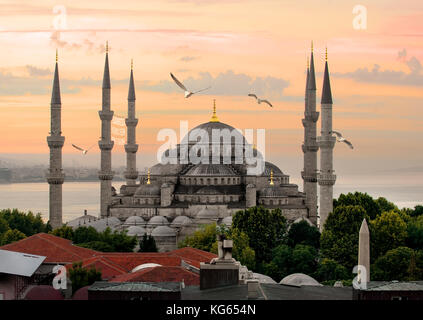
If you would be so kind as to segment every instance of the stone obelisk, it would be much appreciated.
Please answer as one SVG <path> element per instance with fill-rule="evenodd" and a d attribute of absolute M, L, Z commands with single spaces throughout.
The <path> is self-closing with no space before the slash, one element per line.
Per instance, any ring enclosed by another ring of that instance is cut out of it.
<path fill-rule="evenodd" d="M 359 239 L 358 260 L 358 265 L 363 265 L 366 269 L 366 279 L 368 283 L 370 279 L 370 238 L 369 229 L 367 224 L 366 219 L 363 219 L 359 233 Z"/>

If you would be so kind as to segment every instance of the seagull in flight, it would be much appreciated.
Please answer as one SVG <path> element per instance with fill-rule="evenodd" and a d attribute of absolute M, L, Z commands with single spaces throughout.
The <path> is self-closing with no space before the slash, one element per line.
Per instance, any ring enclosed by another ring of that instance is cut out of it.
<path fill-rule="evenodd" d="M 332 131 L 332 133 L 334 133 L 336 135 L 338 143 L 339 142 L 343 142 L 347 144 L 352 150 L 353 148 L 353 146 L 350 141 L 349 141 L 342 136 L 342 134 L 336 131 Z"/>
<path fill-rule="evenodd" d="M 84 149 L 73 144 L 72 145 L 73 147 L 80 151 L 82 151 L 83 156 L 84 155 L 87 154 L 87 153 L 95 144 L 88 148 L 89 149 Z"/>
<path fill-rule="evenodd" d="M 254 94 L 250 94 L 252 93 L 248 94 L 248 96 L 253 97 L 256 99 L 258 104 L 263 103 L 261 102 L 266 103 L 271 107 L 273 107 L 273 106 L 269 101 L 265 99 L 261 99 L 259 98 Z"/>
<path fill-rule="evenodd" d="M 174 81 L 180 88 L 184 90 L 185 94 L 185 98 L 188 98 L 194 94 L 207 90 L 211 88 L 210 86 L 206 88 L 196 91 L 192 92 L 187 89 L 171 72 L 170 75 Z"/>

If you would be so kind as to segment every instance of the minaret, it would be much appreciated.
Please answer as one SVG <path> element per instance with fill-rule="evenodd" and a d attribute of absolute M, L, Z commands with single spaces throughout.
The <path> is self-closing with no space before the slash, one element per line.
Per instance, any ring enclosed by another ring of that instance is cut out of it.
<path fill-rule="evenodd" d="M 102 109 L 99 113 L 99 116 L 102 122 L 101 133 L 101 139 L 98 143 L 101 150 L 101 169 L 99 172 L 99 178 L 101 182 L 100 209 L 100 217 L 103 218 L 108 216 L 108 207 L 111 201 L 111 183 L 114 173 L 111 169 L 111 153 L 114 143 L 111 139 L 111 122 L 114 112 L 110 110 L 110 101 L 111 89 L 108 58 L 108 44 L 106 44 L 106 53 L 105 64 L 102 88 Z"/>
<path fill-rule="evenodd" d="M 49 221 L 52 228 L 57 228 L 62 226 L 62 186 L 65 176 L 62 169 L 62 148 L 64 144 L 65 137 L 61 135 L 61 100 L 58 67 L 58 54 L 56 49 L 56 60 L 51 102 L 51 129 L 50 134 L 47 138 L 47 142 L 50 149 L 50 165 L 46 177 L 49 184 Z"/>
<path fill-rule="evenodd" d="M 327 48 L 326 50 L 326 58 L 321 103 L 321 135 L 318 139 L 318 143 L 320 150 L 320 171 L 318 175 L 318 181 L 320 188 L 320 230 L 323 230 L 324 224 L 329 213 L 333 211 L 333 186 L 336 180 L 336 176 L 333 169 L 333 150 L 336 139 L 332 134 L 332 104 L 333 104 L 331 91 L 327 57 Z"/>
<path fill-rule="evenodd" d="M 131 70 L 129 86 L 128 97 L 128 115 L 125 121 L 127 128 L 127 143 L 125 147 L 127 163 L 127 167 L 124 175 L 127 180 L 127 185 L 135 185 L 138 177 L 138 173 L 136 169 L 136 153 L 138 149 L 138 144 L 136 144 L 136 135 L 135 133 L 138 120 L 135 116 L 135 99 L 136 101 L 135 93 L 133 73 L 133 62 L 131 59 Z"/>
<path fill-rule="evenodd" d="M 311 50 L 310 66 L 307 66 L 307 74 L 305 98 L 305 107 L 304 118 L 302 121 L 304 128 L 304 144 L 301 146 L 304 154 L 304 169 L 301 174 L 304 182 L 303 189 L 306 195 L 306 205 L 308 209 L 308 217 L 311 222 L 317 225 L 317 152 L 319 148 L 316 141 L 316 124 L 319 117 L 319 112 L 316 112 L 316 87 L 314 63 L 313 44 L 312 42 Z"/>
<path fill-rule="evenodd" d="M 363 220 L 359 233 L 359 237 L 358 260 L 358 265 L 361 265 L 365 267 L 366 273 L 366 282 L 369 282 L 370 278 L 370 238 L 369 229 L 365 218 Z"/>

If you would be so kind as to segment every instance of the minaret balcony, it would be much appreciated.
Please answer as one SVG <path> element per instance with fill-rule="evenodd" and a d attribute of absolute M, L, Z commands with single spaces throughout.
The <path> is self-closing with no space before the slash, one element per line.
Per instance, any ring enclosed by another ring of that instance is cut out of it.
<path fill-rule="evenodd" d="M 138 119 L 125 119 L 125 123 L 127 127 L 133 127 L 137 126 L 138 122 Z"/>
<path fill-rule="evenodd" d="M 125 151 L 128 153 L 136 153 L 138 149 L 138 144 L 125 144 Z"/>
<path fill-rule="evenodd" d="M 66 137 L 60 136 L 48 136 L 47 139 L 47 141 L 49 148 L 62 148 L 64 144 L 65 138 Z"/>
<path fill-rule="evenodd" d="M 334 146 L 336 142 L 336 138 L 333 136 L 321 136 L 317 137 L 317 143 L 320 148 L 325 149 L 333 149 Z"/>
<path fill-rule="evenodd" d="M 317 173 L 311 173 L 303 171 L 301 173 L 302 179 L 306 182 L 315 182 L 313 183 L 317 182 Z"/>
<path fill-rule="evenodd" d="M 61 169 L 49 169 L 46 174 L 46 178 L 48 183 L 51 184 L 63 184 L 64 182 L 65 175 Z"/>
<path fill-rule="evenodd" d="M 302 147 L 302 149 L 304 153 L 309 152 L 317 152 L 319 148 L 319 146 L 315 140 L 313 141 L 308 141 L 307 144 L 303 144 Z"/>
<path fill-rule="evenodd" d="M 112 149 L 114 145 L 114 141 L 106 141 L 100 140 L 98 143 L 100 149 L 103 150 L 110 150 Z"/>
<path fill-rule="evenodd" d="M 114 111 L 105 111 L 101 110 L 97 113 L 99 113 L 99 116 L 101 120 L 111 121 L 113 119 Z"/>
<path fill-rule="evenodd" d="M 124 173 L 124 177 L 129 180 L 136 180 L 138 177 L 138 172 L 136 171 L 125 171 Z"/>
<path fill-rule="evenodd" d="M 329 173 L 319 173 L 317 176 L 317 178 L 319 185 L 330 186 L 334 185 L 336 180 L 336 175 Z"/>
<path fill-rule="evenodd" d="M 112 180 L 114 176 L 114 172 L 112 171 L 99 171 L 98 174 L 99 179 L 102 180 Z"/>

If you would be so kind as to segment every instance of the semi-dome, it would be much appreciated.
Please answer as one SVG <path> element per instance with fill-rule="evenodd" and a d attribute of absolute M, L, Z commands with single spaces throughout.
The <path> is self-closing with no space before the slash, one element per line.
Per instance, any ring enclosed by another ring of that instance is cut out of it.
<path fill-rule="evenodd" d="M 156 185 L 152 184 L 142 184 L 136 191 L 134 195 L 135 196 L 160 196 L 160 187 Z"/>
<path fill-rule="evenodd" d="M 209 207 L 206 206 L 199 211 L 196 217 L 196 218 L 201 219 L 217 219 L 218 217 L 218 209 Z"/>
<path fill-rule="evenodd" d="M 127 218 L 125 222 L 126 225 L 141 225 L 145 224 L 145 222 L 143 218 L 139 216 L 131 216 Z"/>
<path fill-rule="evenodd" d="M 139 226 L 130 226 L 127 230 L 127 235 L 130 236 L 142 236 L 147 233 L 145 229 Z"/>
<path fill-rule="evenodd" d="M 221 164 L 198 164 L 193 167 L 187 171 L 188 172 L 184 175 L 191 176 L 235 176 L 236 174 L 233 169 L 229 165 Z"/>
<path fill-rule="evenodd" d="M 153 175 L 177 175 L 183 169 L 183 165 L 181 164 L 160 163 L 159 163 L 150 168 L 150 174 Z M 162 157 L 162 162 L 164 162 L 164 160 Z M 168 153 L 165 154 L 168 156 Z"/>
<path fill-rule="evenodd" d="M 274 176 L 280 176 L 284 175 L 282 171 L 281 171 L 279 167 L 278 167 L 274 164 L 267 161 L 266 160 L 264 170 L 262 174 L 262 176 L 270 176 L 272 170 Z"/>
<path fill-rule="evenodd" d="M 192 220 L 189 217 L 185 216 L 178 216 L 173 220 L 171 225 L 175 227 L 182 226 L 184 226 L 192 224 Z"/>
<path fill-rule="evenodd" d="M 153 216 L 148 222 L 149 227 L 150 226 L 159 225 L 168 225 L 169 223 L 169 222 L 166 217 L 158 215 L 155 215 L 157 216 Z"/>
<path fill-rule="evenodd" d="M 173 229 L 167 226 L 159 226 L 155 228 L 154 228 L 151 234 L 154 237 L 169 237 L 176 236 L 176 231 Z"/>
<path fill-rule="evenodd" d="M 280 281 L 280 284 L 284 285 L 297 286 L 322 286 L 320 283 L 313 278 L 305 274 L 301 273 L 296 273 L 289 275 L 284 278 Z"/>

